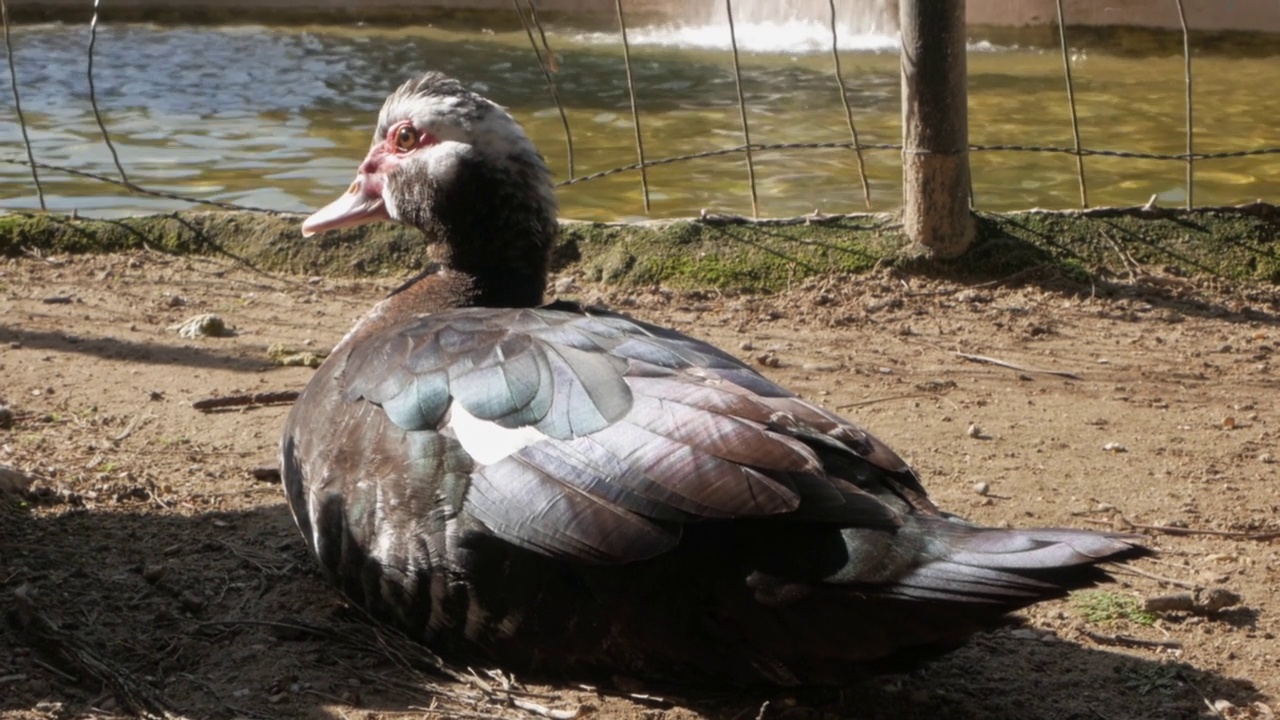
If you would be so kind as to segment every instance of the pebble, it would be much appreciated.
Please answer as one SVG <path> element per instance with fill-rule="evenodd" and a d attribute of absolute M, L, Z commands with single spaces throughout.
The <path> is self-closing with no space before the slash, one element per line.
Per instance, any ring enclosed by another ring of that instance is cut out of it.
<path fill-rule="evenodd" d="M 142 573 L 144 580 L 150 584 L 156 584 L 168 573 L 168 567 L 164 565 L 149 565 L 144 568 Z"/>
<path fill-rule="evenodd" d="M 181 605 L 187 610 L 191 612 L 198 612 L 205 607 L 205 601 L 190 590 L 181 594 L 178 599 Z"/>
<path fill-rule="evenodd" d="M 1117 442 L 1109 442 L 1101 447 L 1105 451 L 1115 453 L 1123 453 L 1128 452 L 1127 447 Z"/>
<path fill-rule="evenodd" d="M 990 487 L 987 482 L 978 482 L 973 485 L 974 492 L 981 496 L 985 496 L 989 493 Z"/>
<path fill-rule="evenodd" d="M 759 364 L 766 367 L 777 368 L 781 366 L 781 362 L 779 358 L 769 353 L 764 353 L 759 355 L 756 359 Z"/>
<path fill-rule="evenodd" d="M 1265 464 L 1272 464 L 1276 462 L 1276 458 L 1273 454 L 1264 452 L 1257 456 L 1257 460 Z"/>
<path fill-rule="evenodd" d="M 980 438 L 982 434 L 981 428 L 975 423 L 971 423 L 968 427 L 966 431 L 967 436 L 971 438 Z"/>
<path fill-rule="evenodd" d="M 553 284 L 553 290 L 556 295 L 562 295 L 571 293 L 578 289 L 576 279 L 571 276 L 567 276 L 556 279 Z"/>
<path fill-rule="evenodd" d="M 745 351 L 749 351 L 754 349 L 753 342 L 744 340 L 739 345 L 739 349 Z"/>

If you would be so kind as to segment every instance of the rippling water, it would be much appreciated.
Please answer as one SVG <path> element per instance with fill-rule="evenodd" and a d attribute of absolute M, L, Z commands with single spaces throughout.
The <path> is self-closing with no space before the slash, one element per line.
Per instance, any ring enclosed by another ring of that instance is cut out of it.
<path fill-rule="evenodd" d="M 563 129 L 523 33 L 474 31 L 112 25 L 99 30 L 95 76 L 100 107 L 130 179 L 147 188 L 283 210 L 313 209 L 345 189 L 366 149 L 376 110 L 389 89 L 426 68 L 456 75 L 512 110 L 542 147 L 559 179 L 569 178 Z M 667 45 L 660 33 L 632 50 L 647 156 L 654 158 L 740 144 L 742 139 L 731 60 L 725 50 Z M 88 102 L 84 27 L 31 26 L 14 28 L 14 47 L 24 108 L 38 161 L 115 176 Z M 1182 64 L 1180 57 L 1121 58 L 1093 51 L 1073 63 L 1083 142 L 1088 147 L 1179 153 L 1184 143 Z M 989 49 L 969 52 L 971 142 L 1069 146 L 1072 140 L 1060 58 L 1056 51 Z M 551 32 L 559 66 L 558 83 L 573 132 L 578 176 L 636 161 L 623 61 L 616 37 Z M 850 134 L 826 53 L 747 52 L 742 59 L 754 143 L 847 141 Z M 1280 56 L 1250 58 L 1196 57 L 1196 150 L 1217 151 L 1280 145 Z M 797 150 L 756 155 L 761 211 L 768 215 L 863 210 L 854 154 L 846 150 Z M 973 156 L 975 199 L 982 210 L 1079 205 L 1073 157 L 994 151 Z M 691 215 L 699 211 L 750 212 L 745 165 L 736 155 L 651 168 L 652 216 Z M 846 84 L 862 142 L 895 143 L 900 137 L 898 60 L 895 52 L 864 50 L 842 53 Z M 1087 158 L 1086 171 L 1091 204 L 1137 204 L 1157 194 L 1169 205 L 1185 199 L 1182 163 Z M 1280 198 L 1280 155 L 1198 163 L 1194 200 L 1203 205 Z M 103 217 L 175 209 L 183 203 L 128 194 L 114 187 L 47 170 L 41 174 L 51 209 Z M 568 218 L 617 219 L 643 215 L 638 173 L 630 172 L 561 189 L 562 211 Z M 895 151 L 866 153 L 875 209 L 893 209 L 900 201 L 900 166 Z M 27 168 L 0 161 L 0 209 L 38 208 Z M 25 158 L 11 98 L 0 103 L 0 160 Z"/>

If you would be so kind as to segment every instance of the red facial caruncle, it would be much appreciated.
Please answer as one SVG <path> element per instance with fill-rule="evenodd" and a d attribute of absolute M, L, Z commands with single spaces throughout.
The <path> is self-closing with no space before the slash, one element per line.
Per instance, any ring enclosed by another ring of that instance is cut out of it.
<path fill-rule="evenodd" d="M 403 120 L 391 126 L 382 141 L 374 144 L 360 166 L 355 180 L 344 195 L 317 211 L 305 220 L 301 228 L 305 237 L 319 232 L 384 220 L 391 220 L 383 195 L 385 177 L 403 160 L 421 148 L 433 145 L 438 142 L 434 136 L 416 128 L 410 120 Z"/>

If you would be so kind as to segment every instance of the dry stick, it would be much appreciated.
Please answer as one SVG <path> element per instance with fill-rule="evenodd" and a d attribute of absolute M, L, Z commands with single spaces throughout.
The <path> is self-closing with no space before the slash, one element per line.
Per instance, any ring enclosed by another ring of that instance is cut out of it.
<path fill-rule="evenodd" d="M 104 141 L 110 152 L 123 184 L 132 190 L 133 186 L 123 168 L 115 147 L 106 128 L 97 103 L 94 76 L 94 51 L 96 43 L 96 33 L 99 15 L 99 0 L 94 0 L 93 6 L 94 10 L 90 23 L 90 37 L 87 54 L 87 74 L 90 102 L 99 128 Z"/>
<path fill-rule="evenodd" d="M 1090 639 L 1105 645 L 1118 645 L 1153 648 L 1178 649 L 1182 647 L 1182 643 L 1176 640 L 1152 640 L 1139 638 L 1127 635 L 1108 635 L 1097 633 L 1087 629 L 1080 629 L 1082 634 Z"/>
<path fill-rule="evenodd" d="M 1186 183 L 1187 187 L 1186 206 L 1189 209 L 1193 207 L 1193 115 L 1191 59 L 1189 32 L 1184 7 L 1183 0 L 1176 0 L 1182 32 L 1184 59 L 1186 134 Z"/>
<path fill-rule="evenodd" d="M 571 180 L 575 174 L 574 152 L 571 132 L 565 108 L 558 94 L 558 90 L 553 77 L 556 67 L 556 63 L 538 19 L 532 0 L 527 0 L 533 21 L 538 24 L 538 28 L 547 51 L 547 55 L 545 59 L 535 39 L 530 25 L 521 9 L 519 0 L 512 0 L 513 4 L 527 35 L 544 76 L 548 90 L 556 104 L 566 137 L 568 168 L 568 173 Z"/>
<path fill-rule="evenodd" d="M 1198 529 L 1159 525 L 1153 525 L 1134 523 L 1126 517 L 1120 515 L 1119 520 L 1123 526 L 1133 529 L 1146 530 L 1175 536 L 1188 535 L 1200 535 L 1260 541 L 1270 540 L 1280 538 L 1280 530 L 1259 532 L 1247 531 L 1227 531 L 1207 529 Z M 1116 526 L 1115 520 L 1095 518 L 1082 518 L 1083 521 L 1091 524 Z"/>
<path fill-rule="evenodd" d="M 18 118 L 25 147 L 41 211 L 48 211 L 34 156 L 33 151 L 20 101 L 20 96 L 14 58 L 13 45 L 11 39 L 6 0 L 0 0 L 0 18 L 3 22 L 3 35 L 6 47 L 12 94 L 15 102 L 15 110 Z"/>
<path fill-rule="evenodd" d="M 1075 100 L 1069 52 L 1066 35 L 1063 4 L 1063 0 L 1056 0 L 1057 15 L 1067 93 L 1069 105 L 1076 160 L 1078 178 L 1082 208 L 1088 208 L 1087 188 L 1085 179 L 1083 157 L 1080 153 L 1081 143 L 1077 111 Z"/>
<path fill-rule="evenodd" d="M 62 629 L 39 612 L 27 586 L 23 585 L 13 592 L 13 605 L 21 622 L 24 634 L 41 645 L 56 650 L 58 654 L 75 664 L 79 669 L 96 678 L 110 690 L 120 704 L 136 716 L 148 719 L 179 720 L 183 717 L 172 710 L 169 702 L 152 688 L 137 678 L 125 666 L 119 665 L 100 649 L 93 647 L 75 634 Z M 54 671 L 66 677 L 65 673 Z"/>
<path fill-rule="evenodd" d="M 261 393 L 210 398 L 194 401 L 191 406 L 195 409 L 205 411 L 224 408 L 292 402 L 296 400 L 300 393 L 296 391 L 274 391 Z"/>
<path fill-rule="evenodd" d="M 1128 565 L 1115 565 L 1108 568 L 1108 572 L 1115 574 L 1125 574 L 1143 577 L 1158 582 L 1193 590 L 1201 588 L 1201 586 L 1195 583 L 1168 577 L 1153 574 Z"/>
<path fill-rule="evenodd" d="M 739 55 L 736 40 L 736 34 L 732 11 L 732 0 L 725 0 L 725 6 L 728 20 L 737 93 L 744 138 L 744 145 L 753 213 L 753 217 L 759 217 L 759 208 L 747 111 L 742 82 Z"/>
<path fill-rule="evenodd" d="M 622 0 L 615 0 L 616 10 L 619 23 L 624 53 L 625 68 L 631 107 L 637 152 L 639 161 L 638 165 L 641 175 L 644 209 L 647 215 L 650 211 L 650 199 L 645 158 L 632 69 L 626 23 L 622 4 Z"/>
<path fill-rule="evenodd" d="M 1022 372 L 1052 375 L 1077 380 L 1083 380 L 1082 376 L 1069 372 L 1020 366 L 1009 362 L 985 356 L 952 351 L 953 355 L 972 362 L 995 365 Z"/>
<path fill-rule="evenodd" d="M 868 179 L 866 174 L 864 160 L 854 120 L 850 102 L 848 98 L 846 88 L 842 78 L 841 64 L 838 50 L 837 27 L 837 16 L 835 0 L 829 0 L 834 71 L 841 98 L 845 112 L 857 160 L 859 173 L 866 207 L 870 209 L 872 204 Z"/>
<path fill-rule="evenodd" d="M 886 402 L 906 399 L 936 397 L 941 397 L 936 393 L 911 393 L 905 394 L 875 398 L 838 405 L 836 410 L 846 410 L 859 407 L 863 407 Z"/>

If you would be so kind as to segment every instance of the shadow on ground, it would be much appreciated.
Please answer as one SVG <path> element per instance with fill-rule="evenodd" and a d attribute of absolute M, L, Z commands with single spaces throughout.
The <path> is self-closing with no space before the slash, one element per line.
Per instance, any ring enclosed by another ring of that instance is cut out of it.
<path fill-rule="evenodd" d="M 8 609 L 0 633 L 1 711 L 24 717 L 80 716 L 97 710 L 140 713 L 138 703 L 163 702 L 183 716 L 205 718 L 348 717 L 354 709 L 398 713 L 424 708 L 448 695 L 476 698 L 471 709 L 441 703 L 442 716 L 521 717 L 522 710 L 490 704 L 473 688 L 427 673 L 428 656 L 398 643 L 353 616 L 318 575 L 283 504 L 247 511 L 175 515 L 175 508 L 159 514 L 146 500 L 113 510 L 76 508 L 77 498 L 61 498 L 69 505 L 39 510 L 12 496 L 0 496 L 0 592 Z M 1206 697 L 1246 705 L 1257 697 L 1252 684 L 1174 661 L 1158 662 L 1005 630 L 979 637 L 961 650 L 911 675 L 878 678 L 841 690 L 737 692 L 644 688 L 670 702 L 642 702 L 586 692 L 571 682 L 533 688 L 537 702 L 552 707 L 595 706 L 598 717 L 751 718 L 1100 718 L 1108 720 L 1203 717 Z"/>

